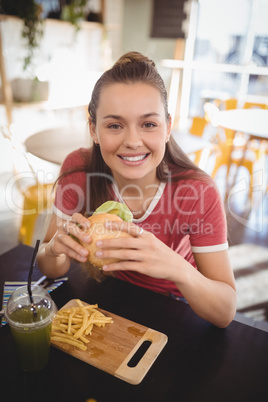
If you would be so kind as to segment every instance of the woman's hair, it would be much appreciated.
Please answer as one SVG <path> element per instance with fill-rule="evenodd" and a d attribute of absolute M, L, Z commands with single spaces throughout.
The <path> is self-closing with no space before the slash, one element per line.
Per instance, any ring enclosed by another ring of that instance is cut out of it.
<path fill-rule="evenodd" d="M 154 62 L 148 58 L 137 52 L 130 52 L 123 55 L 109 70 L 105 71 L 95 84 L 92 94 L 91 100 L 88 107 L 89 117 L 90 120 L 95 126 L 97 121 L 97 110 L 102 89 L 107 86 L 116 83 L 131 84 L 140 82 L 152 85 L 158 90 L 161 96 L 167 122 L 170 116 L 168 112 L 167 92 L 163 80 L 157 70 Z M 182 150 L 171 135 L 169 140 L 166 144 L 165 154 L 163 159 L 157 168 L 157 177 L 161 182 L 176 181 L 187 178 L 208 181 L 208 175 L 195 165 Z M 85 171 L 91 173 L 90 182 L 90 204 L 92 212 L 100 205 L 112 197 L 111 181 L 112 173 L 110 169 L 106 164 L 103 159 L 100 151 L 100 147 L 93 143 L 90 153 L 90 161 L 84 161 L 84 166 L 76 169 Z"/>
<path fill-rule="evenodd" d="M 168 110 L 167 93 L 163 80 L 157 71 L 154 62 L 148 58 L 137 52 L 129 52 L 119 58 L 112 68 L 103 73 L 103 74 L 96 83 L 92 93 L 91 101 L 88 108 L 89 116 L 93 124 L 96 124 L 96 113 L 99 101 L 101 90 L 106 86 L 116 83 L 131 84 L 139 82 L 150 84 L 158 89 L 160 93 L 165 111 L 167 120 L 169 116 Z"/>

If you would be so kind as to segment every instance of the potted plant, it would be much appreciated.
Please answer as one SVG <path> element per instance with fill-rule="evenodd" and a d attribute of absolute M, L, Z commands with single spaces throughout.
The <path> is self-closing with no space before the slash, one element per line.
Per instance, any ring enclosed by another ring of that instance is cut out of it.
<path fill-rule="evenodd" d="M 1 14 L 12 15 L 21 18 L 24 22 L 23 26 L 22 35 L 27 41 L 28 52 L 24 60 L 24 69 L 26 69 L 30 64 L 35 50 L 39 45 L 43 32 L 43 28 L 42 9 L 41 5 L 34 0 L 0 0 L 0 10 Z"/>
<path fill-rule="evenodd" d="M 91 4 L 89 0 L 58 0 L 58 7 L 51 9 L 48 14 L 46 18 L 52 18 L 59 19 L 70 22 L 76 29 L 78 31 L 80 28 L 79 23 L 84 20 L 98 22 L 102 23 L 102 13 Z"/>
<path fill-rule="evenodd" d="M 27 48 L 22 70 L 27 70 L 24 78 L 20 77 L 16 78 L 11 81 L 11 87 L 14 101 L 19 102 L 29 102 L 47 100 L 49 91 L 48 82 L 40 82 L 35 74 L 34 61 L 35 51 L 39 46 L 42 38 L 44 26 L 44 22 L 46 18 L 54 18 L 70 22 L 75 28 L 77 32 L 80 28 L 80 21 L 87 20 L 91 11 L 88 0 L 59 0 L 53 4 L 52 15 L 49 12 L 46 16 L 46 11 L 42 9 L 42 5 L 38 3 L 38 0 L 0 0 L 0 14 L 4 14 L 8 16 L 14 16 L 19 18 L 23 21 L 22 36 L 26 41 Z"/>
<path fill-rule="evenodd" d="M 81 20 L 85 20 L 86 14 L 87 5 L 88 1 L 86 0 L 67 0 L 61 2 L 62 4 L 61 19 L 69 22 L 75 26 L 76 30 L 79 30 L 79 23 Z"/>

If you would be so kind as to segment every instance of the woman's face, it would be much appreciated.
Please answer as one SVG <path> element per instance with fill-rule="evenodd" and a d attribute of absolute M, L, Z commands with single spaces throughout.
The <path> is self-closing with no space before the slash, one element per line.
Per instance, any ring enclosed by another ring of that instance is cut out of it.
<path fill-rule="evenodd" d="M 115 83 L 103 88 L 101 93 L 97 110 L 96 126 L 90 123 L 91 134 L 95 142 L 99 144 L 102 156 L 106 164 L 109 166 L 116 181 L 121 184 L 129 183 L 129 181 L 138 181 L 141 183 L 156 183 L 156 169 L 162 160 L 165 152 L 165 145 L 169 137 L 171 128 L 171 121 L 166 120 L 165 112 L 160 93 L 154 86 L 144 83 L 140 83 L 129 84 Z"/>

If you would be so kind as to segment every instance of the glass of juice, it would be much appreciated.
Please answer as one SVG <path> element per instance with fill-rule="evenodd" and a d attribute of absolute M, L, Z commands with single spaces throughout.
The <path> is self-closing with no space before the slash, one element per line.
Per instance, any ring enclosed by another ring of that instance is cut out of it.
<path fill-rule="evenodd" d="M 32 307 L 27 288 L 27 286 L 23 286 L 16 289 L 9 298 L 5 311 L 5 315 L 10 327 L 16 349 L 19 365 L 23 371 L 30 372 L 38 371 L 42 369 L 48 364 L 50 348 L 51 327 L 53 319 L 57 311 L 56 305 L 46 290 L 39 286 L 31 285 L 34 308 Z"/>

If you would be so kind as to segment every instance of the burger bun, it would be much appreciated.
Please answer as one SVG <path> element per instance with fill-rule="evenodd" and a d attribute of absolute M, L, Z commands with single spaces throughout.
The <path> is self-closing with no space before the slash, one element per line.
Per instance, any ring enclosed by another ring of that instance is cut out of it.
<path fill-rule="evenodd" d="M 88 257 L 88 261 L 93 265 L 99 268 L 101 268 L 105 265 L 113 263 L 120 261 L 120 259 L 104 258 L 99 258 L 95 255 L 97 250 L 96 242 L 100 240 L 115 238 L 133 238 L 129 233 L 118 230 L 113 230 L 106 227 L 105 223 L 109 221 L 120 222 L 124 221 L 118 216 L 114 214 L 104 213 L 97 213 L 88 218 L 90 222 L 90 227 L 87 232 L 91 237 L 92 239 L 90 243 L 86 243 L 82 242 L 80 243 L 89 251 Z"/>

